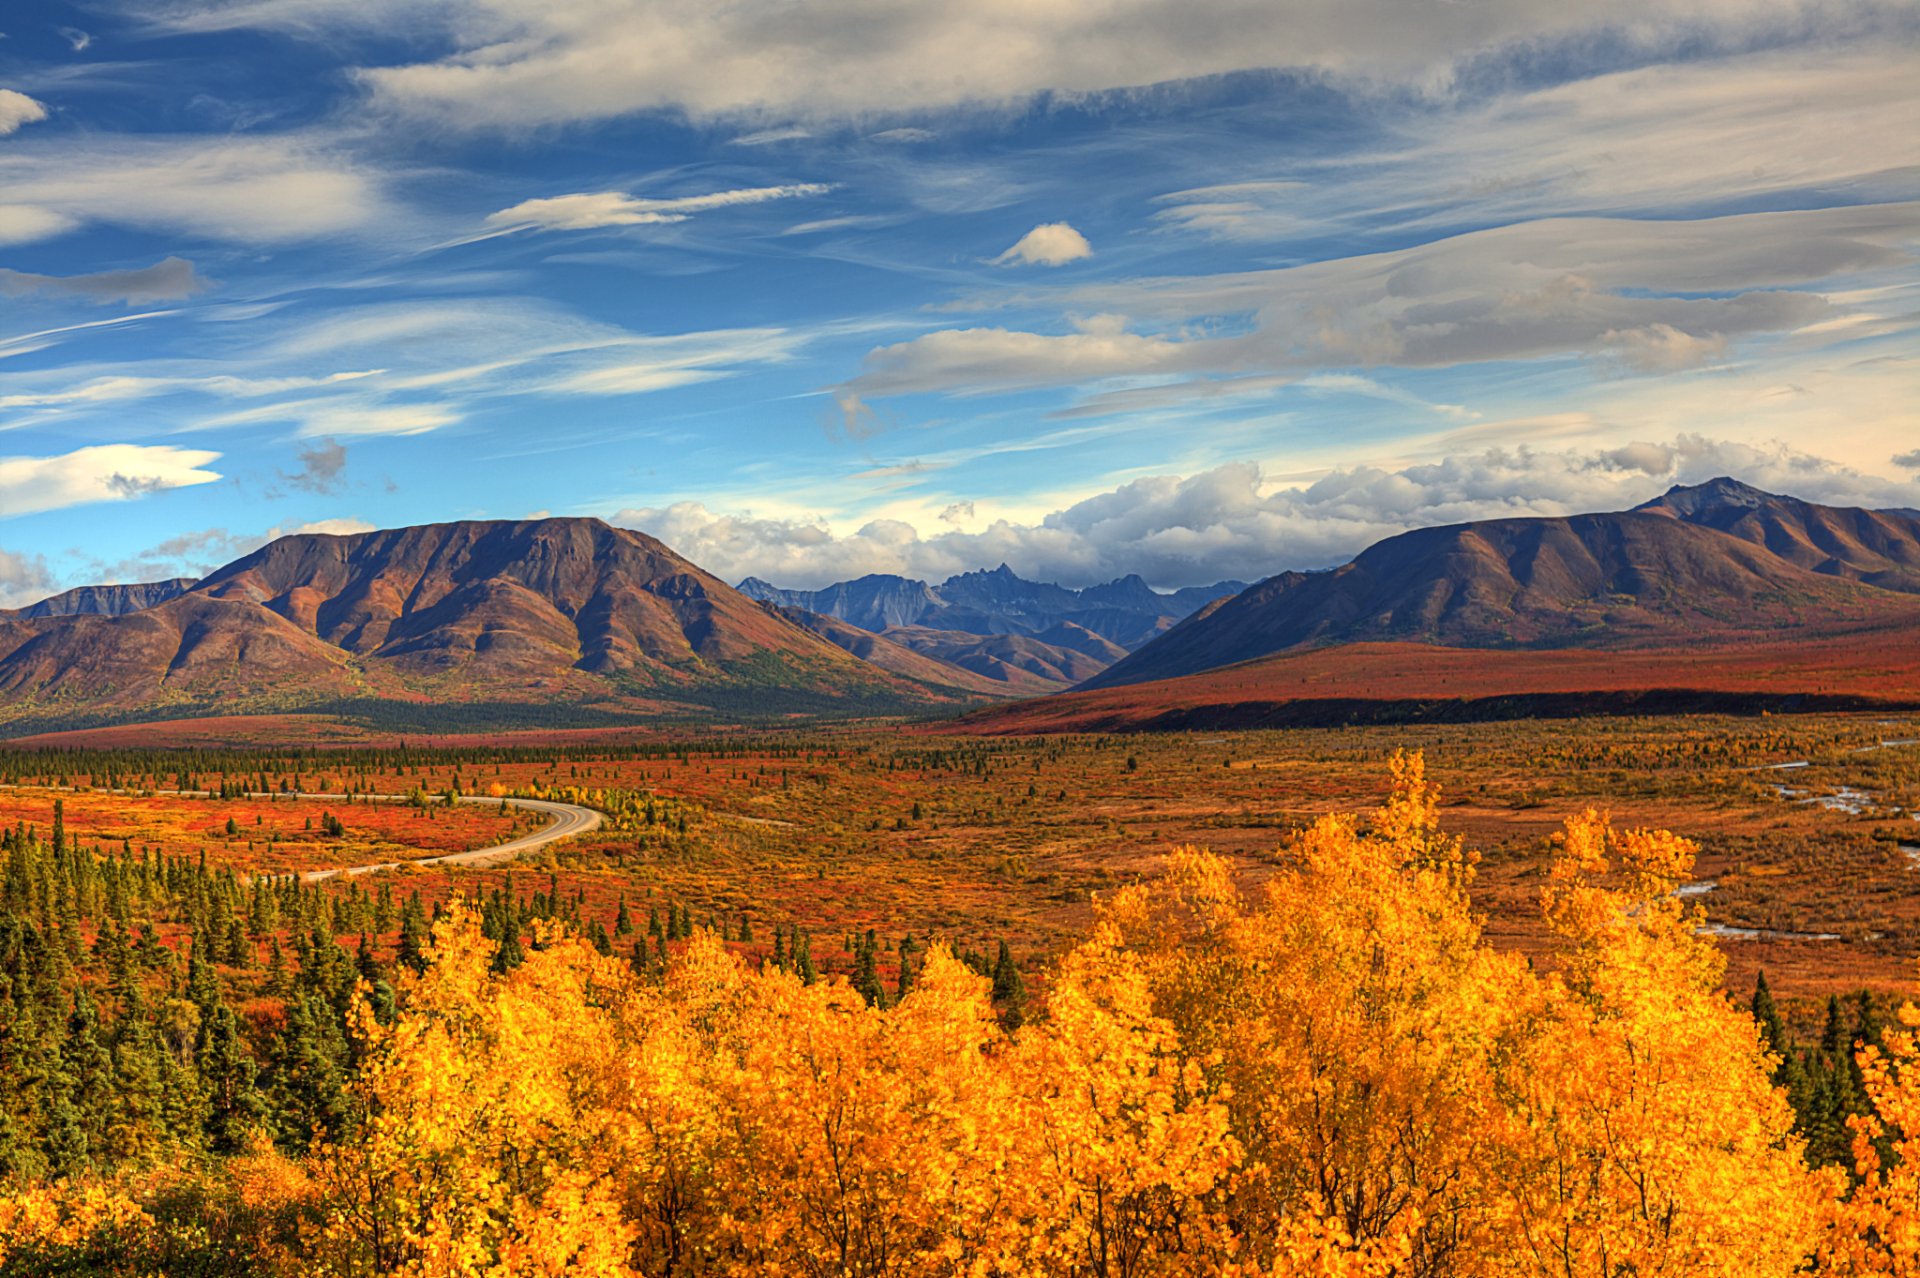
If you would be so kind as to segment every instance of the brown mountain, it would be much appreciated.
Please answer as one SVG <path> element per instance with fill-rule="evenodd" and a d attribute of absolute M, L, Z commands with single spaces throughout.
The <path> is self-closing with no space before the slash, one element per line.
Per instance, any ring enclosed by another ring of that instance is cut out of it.
<path fill-rule="evenodd" d="M 1851 628 L 1909 623 L 1914 600 L 1892 588 L 1908 581 L 1909 546 L 1920 526 L 1899 517 L 1836 510 L 1781 499 L 1753 505 L 1744 486 L 1718 481 L 1695 489 L 1679 489 L 1640 510 L 1559 518 L 1506 519 L 1417 530 L 1381 541 L 1341 568 L 1321 573 L 1283 573 L 1202 611 L 1083 685 L 1098 688 L 1182 676 L 1282 652 L 1353 642 L 1392 641 L 1475 648 L 1654 647 L 1724 637 L 1833 633 Z"/>
<path fill-rule="evenodd" d="M 1909 512 L 1826 507 L 1788 496 L 1773 495 L 1724 477 L 1693 488 L 1678 488 L 1638 508 L 1642 512 L 1663 515 L 1720 531 L 1765 548 L 1791 563 L 1814 572 L 1907 593 L 1920 593 L 1920 518 Z"/>
<path fill-rule="evenodd" d="M 1058 691 L 1089 679 L 1107 668 L 1115 659 L 1104 651 L 1094 656 L 1084 649 L 1078 635 L 1063 632 L 1065 623 L 1049 628 L 1048 633 L 1075 641 L 1075 647 L 1049 642 L 1038 636 L 1007 634 L 980 634 L 907 626 L 889 627 L 881 637 L 915 652 L 981 676 L 1012 690 L 1036 693 Z M 1072 628 L 1091 638 L 1100 638 L 1078 627 Z M 1107 649 L 1125 651 L 1108 642 Z"/>
<path fill-rule="evenodd" d="M 181 596 L 122 616 L 60 616 L 0 621 L 0 687 L 14 716 L 211 701 L 279 706 L 351 694 L 467 701 L 547 699 L 658 702 L 693 694 L 763 688 L 818 697 L 930 699 L 928 691 L 860 661 L 819 636 L 758 605 L 650 537 L 587 518 L 448 523 L 344 536 L 302 535 L 283 538 L 203 579 Z"/>
<path fill-rule="evenodd" d="M 195 584 L 191 577 L 144 583 L 92 585 L 77 587 L 16 610 L 0 610 L 0 620 L 27 620 L 57 616 L 91 615 L 118 616 L 148 608 L 183 594 Z"/>

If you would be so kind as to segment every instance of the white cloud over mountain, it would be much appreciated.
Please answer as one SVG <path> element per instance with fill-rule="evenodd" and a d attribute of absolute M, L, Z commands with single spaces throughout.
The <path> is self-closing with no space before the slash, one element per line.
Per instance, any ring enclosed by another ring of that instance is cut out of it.
<path fill-rule="evenodd" d="M 905 519 L 875 519 L 841 534 L 824 521 L 716 511 L 697 501 L 618 512 L 612 522 L 647 532 L 732 582 L 753 575 L 782 586 L 813 588 L 870 573 L 893 573 L 937 581 L 954 573 L 1005 562 L 1029 578 L 1082 586 L 1137 572 L 1159 587 L 1172 588 L 1234 578 L 1252 581 L 1286 570 L 1336 566 L 1377 540 L 1417 527 L 1493 518 L 1619 509 L 1650 499 L 1671 487 L 1728 474 L 1761 487 L 1831 504 L 1883 507 L 1920 506 L 1920 479 L 1905 484 L 1878 478 L 1784 445 L 1758 446 L 1684 435 L 1668 441 L 1595 449 L 1488 448 L 1421 465 L 1334 470 L 1309 483 L 1272 482 L 1252 463 L 1232 463 L 1185 476 L 1149 476 L 1082 499 L 1031 522 L 997 519 L 981 530 L 923 532 Z"/>

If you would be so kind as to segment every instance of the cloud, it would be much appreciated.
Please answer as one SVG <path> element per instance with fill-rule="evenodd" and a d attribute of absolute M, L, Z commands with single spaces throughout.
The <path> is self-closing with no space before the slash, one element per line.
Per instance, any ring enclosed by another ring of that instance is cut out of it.
<path fill-rule="evenodd" d="M 75 219 L 52 210 L 33 206 L 11 205 L 0 205 L 0 245 L 28 243 L 51 238 L 73 228 L 77 223 Z"/>
<path fill-rule="evenodd" d="M 61 455 L 0 457 L 0 519 L 102 501 L 126 500 L 166 490 L 217 482 L 222 476 L 205 468 L 219 458 L 220 453 L 167 446 L 112 444 L 86 447 Z"/>
<path fill-rule="evenodd" d="M 43 556 L 15 552 L 0 548 L 0 610 L 22 607 L 35 602 L 55 592 L 54 581 Z"/>
<path fill-rule="evenodd" d="M 1684 435 L 1669 441 L 1587 450 L 1482 449 L 1430 464 L 1333 470 L 1305 484 L 1274 484 L 1252 462 L 1231 463 L 1194 474 L 1143 478 L 1074 502 L 1029 523 L 999 519 L 977 532 L 949 529 L 926 534 L 905 519 L 876 519 L 839 534 L 826 521 L 716 512 L 697 502 L 621 511 L 612 522 L 645 531 L 729 581 L 752 575 L 788 587 L 815 588 L 868 573 L 894 573 L 931 580 L 1006 562 L 1026 577 L 1082 587 L 1137 571 L 1159 588 L 1259 579 L 1287 570 L 1336 566 L 1380 539 L 1417 527 L 1513 516 L 1554 516 L 1631 507 L 1672 487 L 1727 474 L 1768 489 L 1835 504 L 1875 507 L 1920 506 L 1920 481 L 1903 484 L 1882 480 L 1783 445 L 1757 446 Z"/>
<path fill-rule="evenodd" d="M 833 188 L 827 184 L 801 183 L 767 187 L 737 189 L 696 196 L 659 199 L 637 197 L 618 191 L 576 194 L 527 200 L 486 217 L 487 225 L 507 229 L 574 230 L 682 222 L 694 214 L 720 208 L 763 203 L 768 201 L 825 194 Z"/>
<path fill-rule="evenodd" d="M 1920 470 L 1920 449 L 1894 456 L 1891 460 L 1895 466 L 1916 470 Z"/>
<path fill-rule="evenodd" d="M 0 241 L 17 242 L 46 238 L 89 222 L 262 244 L 276 244 L 360 232 L 376 226 L 389 233 L 408 224 L 408 218 L 390 204 L 382 189 L 389 179 L 343 157 L 332 143 L 316 135 L 263 138 L 196 138 L 126 135 L 90 137 L 79 145 L 69 139 L 22 141 L 0 149 L 0 187 L 7 204 L 0 207 Z"/>
<path fill-rule="evenodd" d="M 326 439 L 300 450 L 298 455 L 301 465 L 299 471 L 282 475 L 292 487 L 311 493 L 325 495 L 338 493 L 342 486 L 342 478 L 347 462 L 347 449 L 335 440 Z"/>
<path fill-rule="evenodd" d="M 275 526 L 259 533 L 241 533 L 219 527 L 191 531 L 175 535 L 116 562 L 94 562 L 82 576 L 91 581 L 154 581 L 183 576 L 197 579 L 284 536 L 306 534 L 347 535 L 375 531 L 375 525 L 359 518 L 335 518 L 288 526 Z"/>
<path fill-rule="evenodd" d="M 178 30 L 267 27 L 324 36 L 345 30 L 386 37 L 400 33 L 447 52 L 431 60 L 365 68 L 358 74 L 380 106 L 459 128 L 524 128 L 659 110 L 709 117 L 792 119 L 902 113 L 980 103 L 1014 103 L 1051 90 L 1067 98 L 1247 70 L 1302 69 L 1352 80 L 1445 85 L 1458 64 L 1517 47 L 1538 50 L 1557 44 L 1662 49 L 1683 38 L 1712 43 L 1820 24 L 1823 31 L 1846 32 L 1869 25 L 1878 8 L 1845 0 L 1725 0 L 1705 10 L 1696 0 L 1624 0 L 1601 9 L 1518 0 L 1409 7 L 1398 0 L 1125 0 L 1094 6 L 960 0 L 939 4 L 876 6 L 867 0 L 759 1 L 719 5 L 660 0 L 552 0 L 536 6 L 512 0 L 181 0 L 146 20 Z"/>
<path fill-rule="evenodd" d="M 1066 222 L 1037 225 L 1013 245 L 992 260 L 996 265 L 1033 264 L 1055 267 L 1093 256 L 1093 250 L 1082 234 Z"/>
<path fill-rule="evenodd" d="M 1195 233 L 1222 240 L 1248 241 L 1281 239 L 1315 229 L 1314 219 L 1291 211 L 1294 204 L 1311 189 L 1309 183 L 1290 180 L 1268 180 L 1231 183 L 1191 189 L 1156 197 L 1155 203 L 1167 205 L 1152 215 L 1161 230 Z"/>
<path fill-rule="evenodd" d="M 1799 332 L 1846 312 L 1806 286 L 1899 265 L 1920 204 L 1891 204 L 1691 220 L 1565 218 L 1495 227 L 1388 252 L 1258 271 L 1095 284 L 994 302 L 1057 309 L 1065 316 L 1126 314 L 1136 332 L 1110 336 L 1109 328 L 1059 336 L 999 328 L 942 329 L 868 354 L 859 375 L 835 389 L 844 410 L 858 416 L 872 397 L 917 392 L 981 394 L 1084 385 L 1101 379 L 1158 376 L 1206 394 L 1214 381 L 1357 368 L 1440 368 L 1499 361 L 1570 357 L 1603 359 L 1626 371 L 1668 371 L 1722 358 L 1742 338 Z M 1163 400 L 1176 393 L 1161 385 L 1153 393 Z"/>
<path fill-rule="evenodd" d="M 14 133 L 27 124 L 43 121 L 48 117 L 45 105 L 30 97 L 12 89 L 0 89 L 0 136 L 6 136 Z"/>
<path fill-rule="evenodd" d="M 73 52 L 83 52 L 93 44 L 93 36 L 87 31 L 78 28 L 64 27 L 57 28 L 59 34 L 67 40 Z"/>
<path fill-rule="evenodd" d="M 279 402 L 205 418 L 198 424 L 200 429 L 217 429 L 265 423 L 294 423 L 301 438 L 384 436 L 404 437 L 429 433 L 464 420 L 465 414 L 458 408 L 443 403 L 385 402 L 367 396 L 343 396 Z"/>
<path fill-rule="evenodd" d="M 936 140 L 939 135 L 934 131 L 917 127 L 899 127 L 885 130 L 869 135 L 869 141 L 897 144 L 918 144 Z"/>
<path fill-rule="evenodd" d="M 103 303 L 116 302 L 133 305 L 182 300 L 211 286 L 208 281 L 197 273 L 192 262 L 171 255 L 150 267 L 61 277 L 0 268 L 0 296 L 14 297 L 32 294 L 67 296 Z"/>
<path fill-rule="evenodd" d="M 790 126 L 752 132 L 729 139 L 729 145 L 748 146 L 762 146 L 807 139 L 813 136 L 811 131 L 803 128 Z"/>
<path fill-rule="evenodd" d="M 1125 333 L 1083 333 L 1047 335 L 996 328 L 937 331 L 909 341 L 875 349 L 865 357 L 861 374 L 835 391 L 850 430 L 867 415 L 869 398 L 939 390 L 959 394 L 983 394 L 1076 383 L 1126 374 L 1141 375 L 1184 362 L 1187 345 L 1162 338 Z"/>

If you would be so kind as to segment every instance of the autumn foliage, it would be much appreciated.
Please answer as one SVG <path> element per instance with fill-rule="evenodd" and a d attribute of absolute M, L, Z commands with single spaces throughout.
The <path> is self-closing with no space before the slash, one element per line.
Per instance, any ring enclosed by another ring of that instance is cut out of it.
<path fill-rule="evenodd" d="M 1754 1020 L 1719 991 L 1720 957 L 1673 889 L 1688 878 L 1695 848 L 1669 833 L 1617 830 L 1591 810 L 1567 821 L 1541 906 L 1561 946 L 1551 966 L 1493 950 L 1467 903 L 1474 858 L 1441 829 L 1418 756 L 1395 759 L 1393 797 L 1369 817 L 1328 816 L 1301 834 L 1256 892 L 1205 851 L 1178 850 L 1163 877 L 1117 891 L 1051 976 L 1044 1011 L 1011 1031 L 996 1016 L 987 981 L 936 945 L 897 1004 L 882 1011 L 844 982 L 810 984 L 772 965 L 759 970 L 704 932 L 657 977 L 556 929 L 535 936 L 523 962 L 502 972 L 476 912 L 456 906 L 437 926 L 431 965 L 400 980 L 395 1012 L 360 1003 L 347 1133 L 295 1161 L 260 1148 L 226 1167 L 230 1200 L 257 1222 L 260 1271 L 338 1275 L 804 1275 L 840 1278 L 1222 1275 L 1244 1278 L 1485 1278 L 1916 1273 L 1920 1246 L 1920 1012 L 1862 1061 L 1879 1117 L 1857 1124 L 1857 1180 L 1809 1168 Z M 137 1193 L 66 1184 L 0 1198 L 1 1255 L 52 1255 L 94 1228 L 137 1232 L 145 1215 Z"/>

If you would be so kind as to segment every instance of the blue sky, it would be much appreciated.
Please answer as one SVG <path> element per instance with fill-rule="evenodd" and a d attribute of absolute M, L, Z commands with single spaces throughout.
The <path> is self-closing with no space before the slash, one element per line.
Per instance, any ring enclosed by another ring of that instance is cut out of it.
<path fill-rule="evenodd" d="M 808 587 L 874 570 L 933 577 L 996 564 L 1079 585 L 1138 570 L 1162 588 L 1331 564 L 1405 527 L 1501 514 L 1615 508 L 1721 472 L 1825 501 L 1920 507 L 1920 10 L 1913 4 L 1631 0 L 1602 7 L 1520 0 L 1418 6 L 1394 0 L 1061 0 L 1025 4 L 643 0 L 42 0 L 0 23 L 0 607 L 76 583 L 201 573 L 283 531 L 587 513 L 652 532 L 717 573 Z"/>

